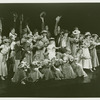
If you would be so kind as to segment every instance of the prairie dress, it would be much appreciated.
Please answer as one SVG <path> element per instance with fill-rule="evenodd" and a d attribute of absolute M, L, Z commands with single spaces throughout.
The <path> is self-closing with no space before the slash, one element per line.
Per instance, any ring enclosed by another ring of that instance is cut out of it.
<path fill-rule="evenodd" d="M 27 78 L 26 72 L 24 70 L 20 68 L 18 68 L 15 73 L 12 79 L 12 82 L 16 83 L 20 82 L 26 78 Z"/>
<path fill-rule="evenodd" d="M 33 60 L 35 60 L 40 61 L 44 59 L 44 50 L 37 50 L 33 58 Z"/>
<path fill-rule="evenodd" d="M 86 77 L 87 77 L 87 76 L 86 72 L 85 72 L 80 64 L 73 62 L 72 61 L 71 65 L 74 71 L 78 77 L 83 77 L 81 76 Z"/>
<path fill-rule="evenodd" d="M 28 81 L 30 82 L 34 82 L 38 81 L 38 80 L 43 78 L 43 74 L 37 69 L 39 68 L 34 68 L 33 70 L 32 68 L 28 76 Z"/>
<path fill-rule="evenodd" d="M 76 73 L 74 72 L 70 64 L 68 63 L 66 63 L 62 65 L 62 72 L 64 76 L 65 79 L 73 79 L 77 77 Z"/>
<path fill-rule="evenodd" d="M 99 62 L 97 54 L 96 48 L 92 48 L 94 49 L 90 49 L 90 53 L 91 57 L 92 66 L 95 67 L 99 66 Z"/>
<path fill-rule="evenodd" d="M 92 69 L 92 64 L 91 60 L 90 53 L 88 48 L 83 48 L 83 55 L 85 59 L 82 60 L 82 64 L 84 69 Z"/>
<path fill-rule="evenodd" d="M 44 78 L 45 80 L 54 79 L 54 74 L 52 70 L 50 70 L 52 69 L 48 67 L 44 67 L 44 69 L 43 67 L 41 71 L 42 73 L 43 75 L 44 73 Z"/>
<path fill-rule="evenodd" d="M 61 68 L 56 68 L 55 71 L 54 75 L 55 73 L 55 80 L 60 80 L 64 78 L 64 77 L 60 69 Z"/>
<path fill-rule="evenodd" d="M 8 75 L 7 68 L 6 55 L 3 55 L 1 52 L 0 55 L 0 76 L 3 76 L 4 77 Z"/>

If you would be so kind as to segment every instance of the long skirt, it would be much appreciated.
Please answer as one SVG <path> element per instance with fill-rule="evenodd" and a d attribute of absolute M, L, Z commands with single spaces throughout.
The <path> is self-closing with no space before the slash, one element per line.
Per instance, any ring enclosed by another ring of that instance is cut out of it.
<path fill-rule="evenodd" d="M 14 75 L 12 79 L 12 83 L 13 82 L 17 83 L 20 82 L 26 78 L 27 78 L 26 72 L 22 69 L 20 69 L 18 68 Z"/>
<path fill-rule="evenodd" d="M 84 69 L 91 69 L 92 68 L 92 64 L 91 60 L 90 53 L 88 48 L 83 48 L 83 56 L 87 59 L 83 59 L 82 62 L 82 64 Z"/>
<path fill-rule="evenodd" d="M 39 68 L 34 68 L 34 70 L 32 69 L 29 74 L 28 77 L 28 81 L 31 82 L 36 82 L 38 80 L 43 78 L 43 74 L 37 69 Z"/>
<path fill-rule="evenodd" d="M 26 53 L 25 56 L 27 64 L 29 64 L 30 66 L 32 58 L 31 57 L 31 53 Z"/>
<path fill-rule="evenodd" d="M 64 76 L 65 79 L 73 79 L 77 77 L 77 76 L 73 70 L 70 64 L 67 63 L 63 65 L 62 68 L 62 72 Z"/>
<path fill-rule="evenodd" d="M 95 67 L 99 66 L 99 62 L 97 54 L 96 48 L 92 48 L 94 49 L 90 49 L 91 60 L 92 62 L 92 66 Z"/>
<path fill-rule="evenodd" d="M 54 75 L 52 70 L 50 68 L 46 67 L 41 70 L 42 74 L 44 74 L 44 78 L 45 80 L 54 79 Z"/>
<path fill-rule="evenodd" d="M 20 60 L 15 60 L 15 65 L 13 71 L 16 72 L 19 64 L 20 64 Z"/>
<path fill-rule="evenodd" d="M 6 55 L 4 57 L 4 55 L 0 53 L 0 76 L 7 76 L 8 75 L 7 68 Z"/>
<path fill-rule="evenodd" d="M 33 60 L 35 60 L 40 61 L 44 59 L 44 50 L 37 50 L 33 58 Z"/>
<path fill-rule="evenodd" d="M 85 71 L 83 69 L 81 65 L 73 62 L 72 64 L 71 62 L 71 65 L 74 71 L 78 77 L 83 77 L 81 76 L 86 77 L 87 77 L 87 75 Z"/>
<path fill-rule="evenodd" d="M 60 69 L 61 68 L 56 68 L 55 73 L 55 79 L 59 79 L 57 80 L 64 78 L 64 77 Z"/>
<path fill-rule="evenodd" d="M 72 43 L 71 48 L 72 55 L 75 57 L 76 55 L 76 53 L 79 47 L 78 44 L 74 43 Z"/>

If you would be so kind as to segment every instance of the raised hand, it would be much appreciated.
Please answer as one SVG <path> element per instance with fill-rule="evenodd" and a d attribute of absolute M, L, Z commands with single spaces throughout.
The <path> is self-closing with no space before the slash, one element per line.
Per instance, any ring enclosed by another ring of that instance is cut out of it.
<path fill-rule="evenodd" d="M 17 13 L 13 13 L 14 21 L 15 23 L 18 17 Z"/>
<path fill-rule="evenodd" d="M 56 22 L 59 22 L 62 16 L 57 16 L 56 18 Z"/>
<path fill-rule="evenodd" d="M 40 17 L 43 22 L 45 15 L 46 17 L 46 13 L 44 12 L 43 12 L 41 14 L 40 12 Z"/>

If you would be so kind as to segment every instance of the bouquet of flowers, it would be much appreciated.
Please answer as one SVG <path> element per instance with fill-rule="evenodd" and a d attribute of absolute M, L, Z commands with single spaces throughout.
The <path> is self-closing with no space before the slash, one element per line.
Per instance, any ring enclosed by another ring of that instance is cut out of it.
<path fill-rule="evenodd" d="M 27 63 L 28 62 L 23 61 L 20 63 L 18 68 L 23 69 L 25 71 L 26 71 L 31 68 L 30 67 Z"/>

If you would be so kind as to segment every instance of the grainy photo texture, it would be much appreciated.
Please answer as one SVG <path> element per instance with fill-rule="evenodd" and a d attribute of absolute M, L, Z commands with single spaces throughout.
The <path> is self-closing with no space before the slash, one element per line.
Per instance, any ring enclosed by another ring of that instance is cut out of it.
<path fill-rule="evenodd" d="M 58 3 L 60 4 L 54 3 L 42 3 L 38 4 L 34 3 L 19 4 L 16 3 L 12 4 L 0 4 L 0 97 L 100 97 L 100 57 L 100 4 L 94 3 Z"/>

